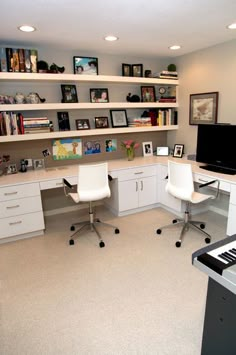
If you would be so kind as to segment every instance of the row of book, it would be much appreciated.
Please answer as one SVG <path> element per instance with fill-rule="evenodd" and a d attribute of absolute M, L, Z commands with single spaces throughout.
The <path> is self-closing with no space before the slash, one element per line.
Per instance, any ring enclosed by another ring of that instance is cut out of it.
<path fill-rule="evenodd" d="M 157 119 L 157 126 L 173 125 L 177 125 L 178 124 L 177 119 L 177 111 L 175 111 L 169 108 L 170 109 L 160 109 L 158 110 Z"/>
<path fill-rule="evenodd" d="M 133 120 L 128 122 L 128 126 L 131 127 L 141 127 L 152 126 L 151 119 L 151 117 L 141 117 L 137 118 L 133 118 Z"/>
<path fill-rule="evenodd" d="M 36 49 L 11 48 L 7 47 L 8 48 L 1 47 L 0 50 L 0 71 L 3 72 L 20 72 L 33 73 L 37 73 L 37 69 L 38 53 Z"/>
<path fill-rule="evenodd" d="M 13 135 L 23 134 L 40 133 L 47 133 L 51 131 L 51 123 L 47 117 L 33 118 L 24 118 L 22 114 L 21 113 L 9 112 L 0 112 L 0 136 Z"/>
<path fill-rule="evenodd" d="M 172 71 L 164 70 L 162 71 L 154 74 L 153 77 L 168 79 L 178 79 L 178 72 L 176 71 Z"/>

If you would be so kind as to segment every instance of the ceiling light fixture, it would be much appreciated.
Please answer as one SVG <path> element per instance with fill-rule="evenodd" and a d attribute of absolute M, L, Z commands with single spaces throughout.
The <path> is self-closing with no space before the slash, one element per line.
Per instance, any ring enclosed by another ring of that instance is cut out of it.
<path fill-rule="evenodd" d="M 229 29 L 236 29 L 236 23 L 233 23 L 229 25 L 226 27 Z"/>
<path fill-rule="evenodd" d="M 36 28 L 32 26 L 28 25 L 21 25 L 23 26 L 19 26 L 18 28 L 20 31 L 27 32 L 32 32 L 36 31 Z"/>
<path fill-rule="evenodd" d="M 177 50 L 181 48 L 182 47 L 178 45 L 174 45 L 169 47 L 167 47 L 171 50 Z"/>
<path fill-rule="evenodd" d="M 118 40 L 118 37 L 117 37 L 113 35 L 109 35 L 104 38 L 106 41 L 112 41 L 110 42 Z"/>

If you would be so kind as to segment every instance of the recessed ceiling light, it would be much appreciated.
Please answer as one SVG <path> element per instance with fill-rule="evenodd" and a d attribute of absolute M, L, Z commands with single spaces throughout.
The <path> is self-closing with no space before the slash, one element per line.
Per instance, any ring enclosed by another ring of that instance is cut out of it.
<path fill-rule="evenodd" d="M 229 29 L 236 29 L 236 23 L 233 23 L 229 25 L 226 27 Z"/>
<path fill-rule="evenodd" d="M 32 32 L 36 31 L 36 28 L 32 26 L 28 25 L 21 25 L 23 26 L 19 26 L 18 28 L 20 31 L 27 32 Z"/>
<path fill-rule="evenodd" d="M 109 35 L 105 37 L 105 40 L 108 41 L 114 41 L 118 40 L 118 37 L 111 35 Z"/>
<path fill-rule="evenodd" d="M 177 50 L 181 48 L 182 47 L 178 45 L 174 45 L 169 47 L 167 47 L 171 50 Z"/>

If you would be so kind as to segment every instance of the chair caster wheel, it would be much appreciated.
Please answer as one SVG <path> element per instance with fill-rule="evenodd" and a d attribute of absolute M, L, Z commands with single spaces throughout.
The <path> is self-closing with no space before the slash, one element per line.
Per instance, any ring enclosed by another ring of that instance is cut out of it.
<path fill-rule="evenodd" d="M 75 226 L 72 225 L 70 228 L 71 231 L 75 231 Z"/>
<path fill-rule="evenodd" d="M 211 239 L 208 237 L 205 238 L 205 243 L 208 244 L 211 242 Z"/>
<path fill-rule="evenodd" d="M 181 247 L 181 242 L 179 241 L 177 241 L 175 245 L 177 246 L 175 247 Z"/>
<path fill-rule="evenodd" d="M 177 223 L 177 220 L 175 219 L 173 220 L 172 221 L 173 224 Z"/>
<path fill-rule="evenodd" d="M 161 229 L 157 229 L 156 232 L 157 234 L 161 234 L 162 230 Z"/>
<path fill-rule="evenodd" d="M 100 219 L 99 220 L 97 217 L 96 222 L 100 223 L 101 222 Z"/>
<path fill-rule="evenodd" d="M 74 241 L 75 240 L 71 239 L 70 238 L 69 245 L 74 245 Z"/>
<path fill-rule="evenodd" d="M 119 234 L 120 232 L 120 231 L 117 227 L 115 230 L 115 234 Z"/>
<path fill-rule="evenodd" d="M 205 229 L 205 224 L 201 223 L 200 226 L 201 229 Z"/>
<path fill-rule="evenodd" d="M 101 248 L 105 247 L 105 244 L 102 240 L 99 244 L 100 249 Z"/>

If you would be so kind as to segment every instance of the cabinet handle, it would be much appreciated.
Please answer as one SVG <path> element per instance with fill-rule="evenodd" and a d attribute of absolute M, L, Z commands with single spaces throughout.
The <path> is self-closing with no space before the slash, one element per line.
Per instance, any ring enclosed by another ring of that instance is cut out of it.
<path fill-rule="evenodd" d="M 13 192 L 4 193 L 5 196 L 12 195 L 18 194 L 17 193 L 17 191 Z"/>
<path fill-rule="evenodd" d="M 136 193 L 138 190 L 138 182 L 136 180 Z"/>
<path fill-rule="evenodd" d="M 197 180 L 200 181 L 204 183 L 207 183 L 208 181 L 209 180 L 205 180 L 200 178 Z"/>
<path fill-rule="evenodd" d="M 13 206 L 7 206 L 6 209 L 8 209 L 19 208 L 21 206 L 19 205 L 15 205 Z"/>
<path fill-rule="evenodd" d="M 136 172 L 133 174 L 138 175 L 143 174 L 143 171 L 139 172 Z"/>
<path fill-rule="evenodd" d="M 141 181 L 141 191 L 143 191 L 143 181 Z"/>
<path fill-rule="evenodd" d="M 17 222 L 13 222 L 9 223 L 10 227 L 12 225 L 21 224 L 23 222 L 21 221 L 15 221 Z"/>

